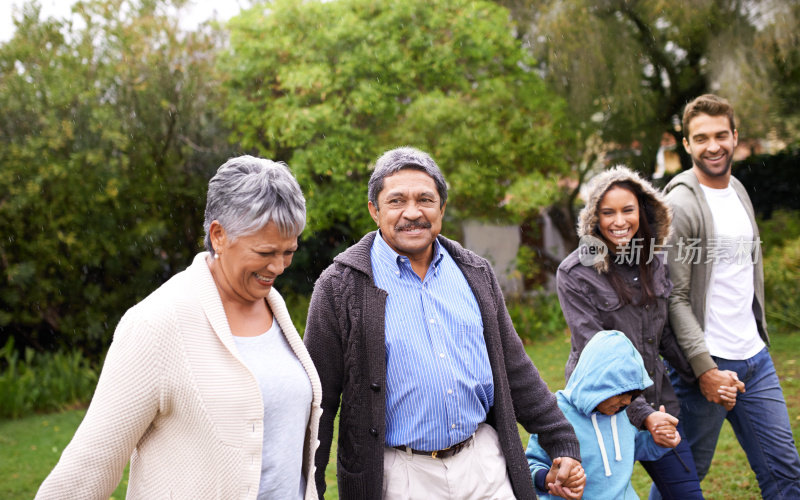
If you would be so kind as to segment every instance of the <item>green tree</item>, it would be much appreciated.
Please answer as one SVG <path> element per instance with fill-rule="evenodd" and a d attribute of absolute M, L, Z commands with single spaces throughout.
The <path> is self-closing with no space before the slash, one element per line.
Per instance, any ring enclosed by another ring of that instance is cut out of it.
<path fill-rule="evenodd" d="M 775 127 L 791 138 L 791 134 L 785 125 L 800 116 L 796 106 L 785 106 L 797 99 L 796 76 L 798 72 L 797 40 L 799 12 L 796 1 L 772 0 L 763 2 L 735 0 L 576 0 L 499 0 L 500 4 L 509 6 L 518 22 L 519 34 L 530 48 L 550 87 L 567 99 L 571 111 L 582 123 L 586 138 L 597 132 L 604 141 L 628 144 L 638 140 L 642 145 L 642 156 L 627 159 L 631 165 L 646 172 L 652 169 L 661 134 L 666 130 L 674 130 L 686 102 L 703 93 L 712 91 L 728 97 L 734 104 L 747 137 L 762 136 Z"/>
<path fill-rule="evenodd" d="M 548 90 L 533 70 L 534 62 L 514 37 L 506 10 L 488 2 L 461 0 L 342 0 L 334 2 L 281 0 L 252 8 L 231 21 L 231 48 L 221 67 L 226 75 L 226 119 L 243 148 L 289 163 L 304 188 L 308 200 L 310 229 L 318 234 L 345 234 L 345 244 L 374 226 L 366 209 L 366 190 L 370 163 L 383 151 L 406 143 L 428 151 L 444 170 L 451 188 L 452 203 L 448 207 L 449 224 L 467 218 L 522 221 L 534 216 L 559 191 L 555 181 L 568 169 L 568 152 L 574 149 L 574 133 L 568 123 L 564 102 Z"/>
<path fill-rule="evenodd" d="M 749 63 L 762 62 L 765 70 L 762 74 L 767 87 L 766 92 L 767 102 L 762 110 L 763 114 L 758 115 L 761 130 L 774 130 L 776 135 L 795 145 L 800 145 L 800 2 L 776 2 L 769 3 L 773 7 L 769 12 L 769 22 L 759 32 L 754 45 L 755 55 Z M 753 97 L 753 93 L 741 92 L 741 100 L 748 100 Z"/>
<path fill-rule="evenodd" d="M 183 1 L 129 0 L 95 0 L 76 3 L 71 20 L 43 19 L 38 4 L 27 4 L 17 19 L 15 36 L 0 48 L 0 209 L 4 237 L 0 241 L 0 332 L 17 337 L 17 346 L 33 345 L 43 349 L 71 343 L 96 355 L 103 350 L 120 315 L 169 276 L 189 264 L 202 236 L 202 214 L 206 181 L 227 154 L 226 135 L 217 118 L 219 109 L 214 57 L 220 46 L 219 36 L 208 27 L 192 33 L 179 31 L 174 13 Z"/>

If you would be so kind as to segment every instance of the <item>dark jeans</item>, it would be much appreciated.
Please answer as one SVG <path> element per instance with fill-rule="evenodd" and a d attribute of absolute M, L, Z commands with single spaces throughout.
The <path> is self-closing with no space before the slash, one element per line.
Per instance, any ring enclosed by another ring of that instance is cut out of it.
<path fill-rule="evenodd" d="M 738 394 L 736 406 L 729 412 L 720 405 L 709 402 L 702 394 L 697 384 L 687 384 L 671 369 L 670 374 L 673 387 L 681 402 L 681 413 L 680 418 L 695 460 L 698 476 L 702 481 L 709 469 L 723 422 L 727 417 L 757 479 L 764 499 L 800 499 L 800 459 L 792 433 L 785 401 L 771 357 L 766 348 L 747 360 L 729 360 L 713 357 L 720 370 L 736 371 L 739 379 L 745 383 L 745 392 Z"/>
<path fill-rule="evenodd" d="M 704 498 L 701 489 L 692 453 L 684 432 L 682 423 L 678 423 L 678 430 L 682 439 L 678 446 L 664 455 L 661 459 L 654 461 L 640 461 L 641 464 L 650 476 L 654 483 L 652 489 L 659 492 L 651 491 L 651 498 L 659 498 L 658 493 L 661 498 L 668 500 L 691 500 Z"/>

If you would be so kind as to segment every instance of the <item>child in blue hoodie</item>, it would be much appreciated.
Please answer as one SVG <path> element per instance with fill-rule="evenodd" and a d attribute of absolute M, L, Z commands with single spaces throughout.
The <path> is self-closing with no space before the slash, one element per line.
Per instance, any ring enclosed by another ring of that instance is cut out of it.
<path fill-rule="evenodd" d="M 629 421 L 625 409 L 632 399 L 653 383 L 648 376 L 640 354 L 624 334 L 618 331 L 603 331 L 596 334 L 585 346 L 564 390 L 556 392 L 558 405 L 574 428 L 580 442 L 582 462 L 586 478 L 583 498 L 587 500 L 602 499 L 639 499 L 630 482 L 635 460 L 656 460 L 670 450 L 656 445 L 649 432 L 636 429 Z M 540 498 L 553 498 L 553 494 L 573 499 L 578 496 L 553 485 L 546 484 L 546 477 L 553 461 L 539 444 L 537 435 L 531 435 L 526 452 L 532 477 Z M 666 425 L 657 431 L 670 439 L 675 447 L 681 440 L 674 426 Z"/>

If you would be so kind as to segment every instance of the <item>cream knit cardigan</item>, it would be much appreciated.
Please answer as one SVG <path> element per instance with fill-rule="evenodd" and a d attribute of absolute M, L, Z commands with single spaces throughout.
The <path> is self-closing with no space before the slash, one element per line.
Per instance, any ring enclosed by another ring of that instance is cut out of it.
<path fill-rule="evenodd" d="M 38 491 L 36 499 L 107 499 L 118 484 L 127 461 L 131 461 L 127 499 L 256 499 L 259 487 L 262 455 L 263 405 L 258 383 L 239 356 L 215 283 L 205 260 L 208 253 L 198 254 L 189 268 L 173 277 L 123 316 L 115 332 L 93 399 L 84 419 L 57 464 Z M 307 483 L 305 499 L 317 499 L 314 477 L 314 461 L 321 408 L 321 387 L 318 375 L 278 292 L 273 288 L 266 299 L 288 342 L 308 374 L 312 388 L 312 404 L 304 445 L 303 472 Z"/>

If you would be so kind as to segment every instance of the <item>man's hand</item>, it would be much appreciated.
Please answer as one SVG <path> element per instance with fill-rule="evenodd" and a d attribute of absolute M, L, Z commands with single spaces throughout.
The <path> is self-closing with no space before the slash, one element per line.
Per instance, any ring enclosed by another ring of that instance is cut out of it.
<path fill-rule="evenodd" d="M 736 396 L 738 392 L 745 392 L 745 384 L 739 380 L 736 372 L 713 368 L 700 375 L 699 379 L 699 386 L 702 393 L 708 401 L 724 406 L 729 411 L 735 406 L 736 400 Z"/>
<path fill-rule="evenodd" d="M 545 483 L 550 494 L 570 500 L 579 500 L 582 496 L 586 480 L 584 471 L 579 461 L 569 457 L 558 457 L 553 460 L 553 464 L 545 479 Z"/>
<path fill-rule="evenodd" d="M 666 413 L 664 405 L 660 405 L 659 411 L 652 412 L 645 420 L 645 426 L 650 433 L 656 444 L 664 448 L 674 448 L 680 441 L 680 437 L 676 429 L 679 421 L 676 417 Z"/>

